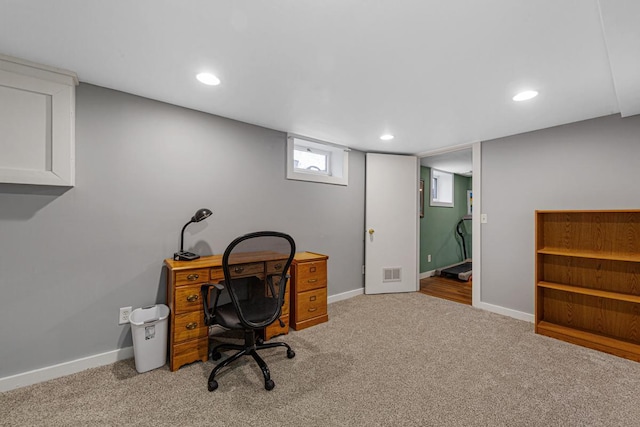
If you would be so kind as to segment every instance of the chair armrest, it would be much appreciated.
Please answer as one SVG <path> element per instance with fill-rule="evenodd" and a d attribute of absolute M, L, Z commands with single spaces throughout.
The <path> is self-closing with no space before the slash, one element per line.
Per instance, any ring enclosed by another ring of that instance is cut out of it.
<path fill-rule="evenodd" d="M 283 297 L 286 292 L 286 288 L 287 284 L 288 281 L 291 276 L 288 274 L 270 274 L 266 276 L 266 281 L 272 293 L 272 295 L 275 295 L 275 289 L 273 283 L 273 277 L 282 277 L 282 280 L 280 284 L 279 282 L 279 286 L 281 286 L 281 290 Z M 283 301 L 283 306 L 284 304 L 284 299 Z"/>
<path fill-rule="evenodd" d="M 201 285 L 201 291 L 203 304 L 203 308 L 205 320 L 205 324 L 209 326 L 215 323 L 215 314 L 219 297 L 222 291 L 225 289 L 223 285 L 219 284 L 211 283 Z M 211 287 L 215 287 L 215 295 L 214 299 L 213 304 L 209 305 L 209 291 Z"/>

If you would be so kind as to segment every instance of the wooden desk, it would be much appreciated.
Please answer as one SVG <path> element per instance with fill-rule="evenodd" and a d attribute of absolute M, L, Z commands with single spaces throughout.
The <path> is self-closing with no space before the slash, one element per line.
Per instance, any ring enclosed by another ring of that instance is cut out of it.
<path fill-rule="evenodd" d="M 193 261 L 176 261 L 167 258 L 164 262 L 168 269 L 167 282 L 167 304 L 171 310 L 169 326 L 169 358 L 170 370 L 174 371 L 185 364 L 200 360 L 204 362 L 208 359 L 208 327 L 205 325 L 200 285 L 207 283 L 221 283 L 224 279 L 222 264 L 222 254 L 202 257 Z M 237 277 L 257 276 L 262 277 L 266 274 L 279 272 L 284 266 L 287 256 L 280 253 L 265 251 L 231 255 L 230 264 L 234 265 L 232 276 Z M 288 286 L 280 319 L 286 324 L 282 328 L 277 320 L 263 331 L 265 341 L 276 335 L 288 333 L 289 326 L 289 286 Z"/>

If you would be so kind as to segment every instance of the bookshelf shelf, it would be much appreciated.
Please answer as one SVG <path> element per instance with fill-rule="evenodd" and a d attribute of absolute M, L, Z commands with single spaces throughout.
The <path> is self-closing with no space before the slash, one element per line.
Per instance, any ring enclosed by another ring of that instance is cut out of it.
<path fill-rule="evenodd" d="M 536 291 L 535 328 L 537 333 L 549 336 L 630 359 L 640 361 L 640 210 L 578 211 L 536 211 Z"/>

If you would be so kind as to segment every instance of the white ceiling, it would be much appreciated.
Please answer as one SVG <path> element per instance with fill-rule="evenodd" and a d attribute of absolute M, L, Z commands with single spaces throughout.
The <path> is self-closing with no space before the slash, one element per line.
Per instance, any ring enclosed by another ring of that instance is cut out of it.
<path fill-rule="evenodd" d="M 424 0 L 268 0 L 193 0 L 189 1 L 131 0 L 90 1 L 84 0 L 0 0 L 0 53 L 74 71 L 82 81 L 242 121 L 344 145 L 361 150 L 415 154 L 621 112 L 623 116 L 640 114 L 640 0 L 456 0 L 446 1 Z M 206 69 L 220 77 L 222 84 L 213 88 L 201 85 L 193 76 Z M 530 88 L 541 94 L 530 102 L 514 103 L 510 98 L 518 91 Z M 394 141 L 380 141 L 382 132 L 395 134 Z"/>
<path fill-rule="evenodd" d="M 432 168 L 465 176 L 472 176 L 472 149 L 463 149 L 430 156 L 421 158 L 421 165 Z"/>

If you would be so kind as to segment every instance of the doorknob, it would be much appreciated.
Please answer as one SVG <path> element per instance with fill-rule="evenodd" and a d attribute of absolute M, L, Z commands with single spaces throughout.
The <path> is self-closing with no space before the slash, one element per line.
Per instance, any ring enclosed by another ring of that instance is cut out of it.
<path fill-rule="evenodd" d="M 371 228 L 368 230 L 368 232 L 371 236 L 372 235 L 374 234 L 375 230 Z"/>

